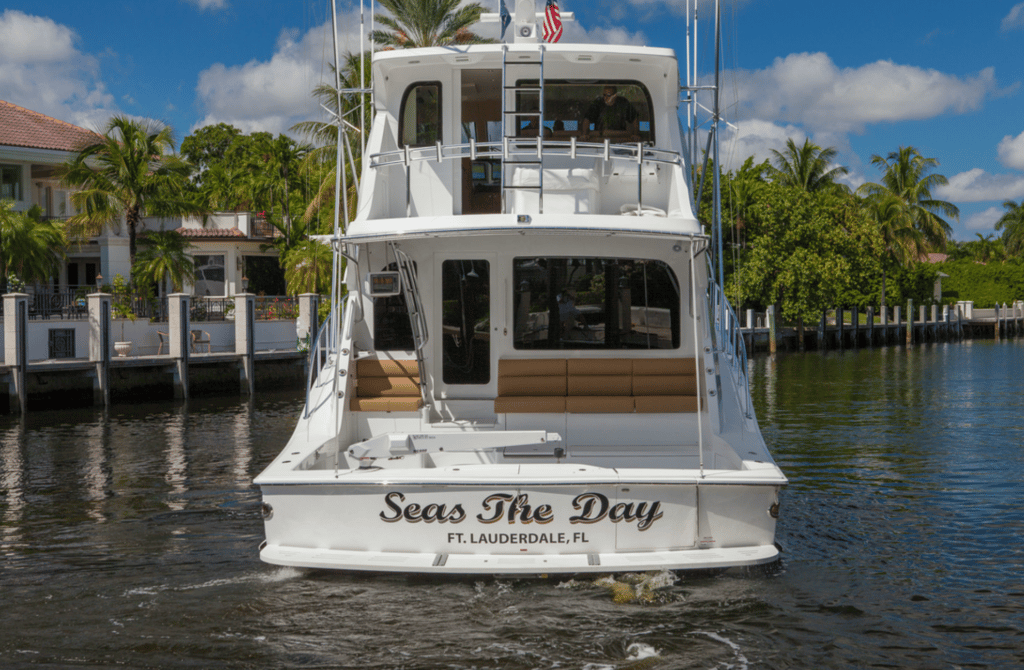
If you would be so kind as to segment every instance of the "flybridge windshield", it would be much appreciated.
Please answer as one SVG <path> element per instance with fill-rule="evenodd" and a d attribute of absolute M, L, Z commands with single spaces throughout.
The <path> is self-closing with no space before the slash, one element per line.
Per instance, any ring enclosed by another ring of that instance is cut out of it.
<path fill-rule="evenodd" d="M 513 321 L 516 349 L 676 349 L 680 343 L 680 300 L 678 283 L 671 269 L 663 262 L 643 259 L 605 258 L 547 258 L 517 258 L 514 262 L 515 312 Z"/>
<path fill-rule="evenodd" d="M 607 138 L 613 141 L 654 141 L 650 94 L 641 83 L 633 81 L 608 80 L 568 81 L 564 80 L 544 80 L 544 136 L 556 139 L 574 137 L 584 140 L 600 141 Z M 517 93 L 517 112 L 540 112 L 539 93 L 527 90 Z M 517 134 L 521 136 L 537 135 L 536 119 L 525 116 L 518 119 Z M 536 80 L 520 80 L 516 85 L 526 88 L 538 85 Z"/>

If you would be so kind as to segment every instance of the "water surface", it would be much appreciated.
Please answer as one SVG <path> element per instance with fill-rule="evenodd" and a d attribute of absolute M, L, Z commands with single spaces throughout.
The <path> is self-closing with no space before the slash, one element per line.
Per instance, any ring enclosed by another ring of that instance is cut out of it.
<path fill-rule="evenodd" d="M 258 492 L 249 483 L 289 437 L 302 401 L 296 393 L 265 395 L 253 402 L 230 399 L 141 407 L 34 413 L 25 421 L 0 417 L 0 660 L 2 667 L 445 668 L 1011 668 L 1024 666 L 1024 374 L 1024 343 L 978 341 L 958 344 L 754 358 L 754 397 L 767 441 L 792 483 L 784 493 L 778 536 L 785 556 L 776 570 L 685 576 L 648 604 L 615 604 L 609 591 L 588 581 L 487 579 L 441 580 L 396 576 L 361 576 L 262 565 L 256 552 L 262 537 Z"/>

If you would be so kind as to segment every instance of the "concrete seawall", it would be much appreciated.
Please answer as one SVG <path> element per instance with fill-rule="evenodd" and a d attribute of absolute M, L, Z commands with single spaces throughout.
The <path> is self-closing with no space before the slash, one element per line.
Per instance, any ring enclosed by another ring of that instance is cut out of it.
<path fill-rule="evenodd" d="M 25 413 L 35 408 L 148 402 L 212 394 L 252 394 L 259 388 L 303 387 L 307 355 L 297 349 L 297 343 L 316 333 L 319 295 L 300 295 L 297 319 L 256 320 L 255 295 L 235 295 L 231 319 L 218 323 L 190 322 L 190 296 L 178 293 L 168 297 L 168 321 L 156 323 L 115 323 L 111 318 L 111 295 L 98 293 L 88 295 L 88 319 L 75 321 L 30 320 L 27 294 L 3 295 L 3 364 L 0 368 L 0 394 L 6 391 L 8 403 L 0 405 L 0 412 Z M 64 353 L 54 357 L 55 340 Z M 46 352 L 49 343 L 49 356 L 41 359 L 39 351 Z"/>

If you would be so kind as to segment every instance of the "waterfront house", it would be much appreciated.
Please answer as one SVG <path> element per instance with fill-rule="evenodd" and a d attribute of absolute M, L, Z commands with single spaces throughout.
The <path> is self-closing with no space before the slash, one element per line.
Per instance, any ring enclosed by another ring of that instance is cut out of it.
<path fill-rule="evenodd" d="M 66 219 L 76 213 L 71 200 L 72 190 L 62 185 L 55 175 L 56 167 L 68 160 L 83 146 L 101 138 L 97 133 L 5 101 L 0 101 L 0 199 L 14 200 L 16 211 L 27 211 L 37 204 L 46 218 Z M 281 290 L 273 290 L 267 279 L 282 276 L 277 264 L 277 250 L 266 246 L 278 232 L 262 218 L 249 212 L 215 213 L 205 218 L 165 219 L 145 218 L 139 230 L 178 230 L 194 245 L 193 254 L 199 274 L 192 290 L 196 296 L 230 296 L 242 292 L 247 272 L 261 278 L 263 285 L 253 287 L 268 293 L 284 293 L 283 279 L 277 282 Z M 57 277 L 44 286 L 29 287 L 32 293 L 56 294 L 71 293 L 81 288 L 91 289 L 99 283 L 109 283 L 115 275 L 130 276 L 129 240 L 126 226 L 112 226 L 100 234 L 71 247 Z"/>

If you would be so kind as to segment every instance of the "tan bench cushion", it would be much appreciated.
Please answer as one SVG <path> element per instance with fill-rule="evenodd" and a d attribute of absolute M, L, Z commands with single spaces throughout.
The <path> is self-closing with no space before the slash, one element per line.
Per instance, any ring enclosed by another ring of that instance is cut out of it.
<path fill-rule="evenodd" d="M 421 394 L 418 362 L 414 360 L 389 360 L 363 359 L 356 362 L 355 394 L 350 400 L 350 411 L 417 411 L 423 404 Z"/>
<path fill-rule="evenodd" d="M 387 360 L 363 359 L 357 361 L 356 374 L 359 378 L 368 377 L 419 377 L 419 372 L 417 360 Z"/>
<path fill-rule="evenodd" d="M 511 377 L 498 377 L 498 397 L 515 396 L 566 396 L 566 376 L 533 376 Z"/>
<path fill-rule="evenodd" d="M 358 381 L 357 390 L 358 397 L 380 397 L 384 396 L 397 397 L 420 397 L 420 381 L 418 377 L 360 377 Z"/>
<path fill-rule="evenodd" d="M 632 388 L 630 375 L 592 375 L 588 376 L 569 376 L 568 381 L 568 396 L 630 396 Z"/>
<path fill-rule="evenodd" d="M 634 375 L 632 379 L 632 396 L 654 396 L 685 395 L 696 396 L 696 376 L 671 375 L 646 375 L 638 376 Z"/>
<path fill-rule="evenodd" d="M 370 398 L 364 398 L 354 397 L 350 399 L 350 411 L 381 411 L 388 412 L 401 411 L 414 412 L 419 410 L 423 403 L 421 397 L 388 398 L 384 397 Z"/>
<path fill-rule="evenodd" d="M 561 413 L 670 413 L 698 411 L 697 384 L 695 359 L 658 358 L 654 359 L 624 359 L 581 358 L 577 359 L 511 359 L 499 361 L 498 395 L 494 403 L 495 413 Z"/>
<path fill-rule="evenodd" d="M 633 398 L 637 413 L 671 413 L 698 412 L 698 398 L 694 396 L 643 396 Z"/>

